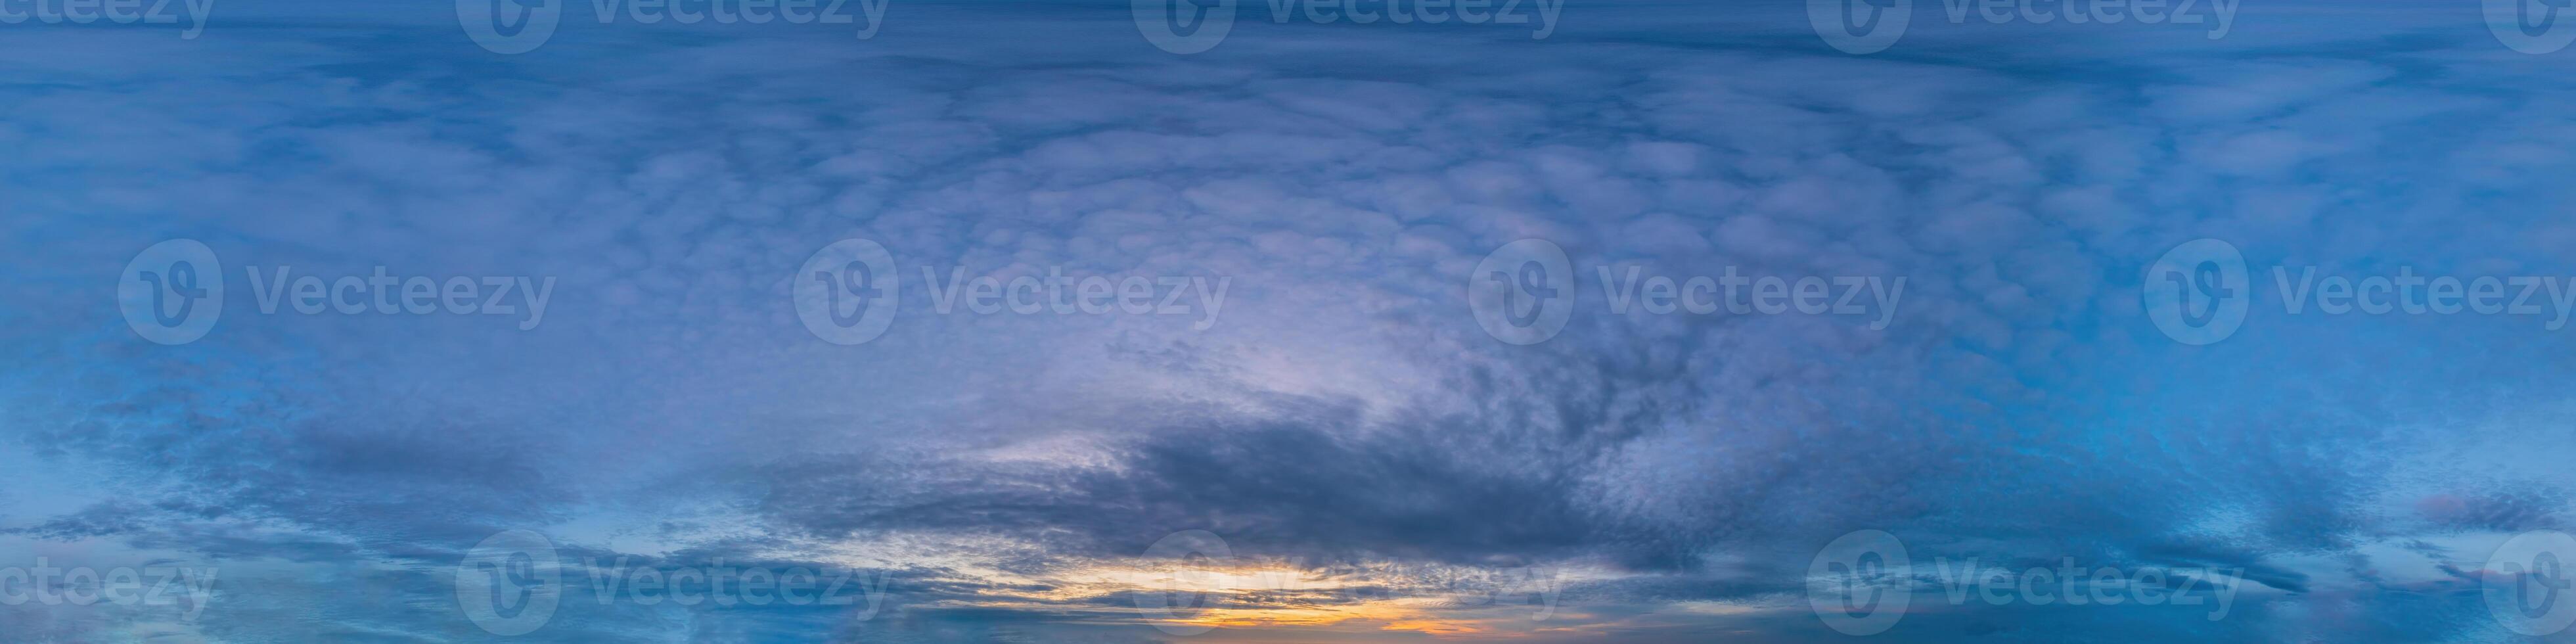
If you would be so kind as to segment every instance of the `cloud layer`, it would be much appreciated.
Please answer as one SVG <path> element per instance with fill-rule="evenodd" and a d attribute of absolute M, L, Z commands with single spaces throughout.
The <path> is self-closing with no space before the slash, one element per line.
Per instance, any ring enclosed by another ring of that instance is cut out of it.
<path fill-rule="evenodd" d="M 2569 67 L 2502 47 L 2462 8 L 2247 6 L 2224 41 L 2179 25 L 1950 26 L 1928 7 L 1896 48 L 1864 58 L 1836 52 L 1780 7 L 1573 3 L 1548 39 L 1497 26 L 1273 24 L 1254 5 L 1219 48 L 1179 57 L 1139 38 L 1127 7 L 1093 3 L 901 4 L 872 40 L 823 26 L 567 24 L 543 49 L 508 57 L 476 48 L 441 6 L 406 10 L 227 2 L 199 40 L 156 29 L 6 26 L 0 261 L 0 466 L 0 566 L 220 566 L 220 592 L 207 607 L 0 605 L 0 641 L 485 641 L 453 595 L 456 567 L 505 529 L 546 534 L 574 579 L 537 641 L 1156 641 L 1174 638 L 1136 610 L 1153 544 L 1183 530 L 1211 531 L 1274 592 L 1230 598 L 1207 642 L 1527 637 L 1539 641 L 1840 641 L 1808 608 L 1808 562 L 1837 535 L 1885 529 L 1927 562 L 2228 569 L 2234 608 L 1949 605 L 1929 579 L 1892 637 L 1907 641 L 2513 642 L 2475 592 L 2485 556 L 2513 532 L 2570 528 L 2565 336 L 2540 316 L 2286 314 L 2271 268 L 2349 275 L 2571 276 Z M 507 315 L 262 312 L 245 270 L 556 279 L 542 324 Z M 1600 274 L 1633 267 L 1648 275 L 1906 278 L 1889 316 L 1616 313 Z M 932 281 L 1050 273 L 1228 281 L 1212 316 L 938 311 Z M 589 573 L 622 555 L 627 569 L 840 567 L 884 582 L 885 600 L 826 606 L 650 605 L 600 594 Z M 181 347 L 146 343 L 126 327 L 109 284 L 137 251 L 169 237 L 202 240 L 220 256 L 231 295 L 213 332 Z M 2202 237 L 2243 248 L 2259 295 L 2241 332 L 2210 347 L 2174 343 L 2142 311 L 2139 275 L 2169 248 Z M 790 295 L 807 256 L 846 237 L 880 242 L 898 267 L 900 309 L 882 338 L 840 347 L 805 331 Z M 1525 237 L 1551 240 L 1573 260 L 1574 315 L 1554 339 L 1515 347 L 1481 331 L 1465 290 L 1485 254 Z M 1560 593 L 1545 620 L 1489 597 L 1534 569 Z"/>

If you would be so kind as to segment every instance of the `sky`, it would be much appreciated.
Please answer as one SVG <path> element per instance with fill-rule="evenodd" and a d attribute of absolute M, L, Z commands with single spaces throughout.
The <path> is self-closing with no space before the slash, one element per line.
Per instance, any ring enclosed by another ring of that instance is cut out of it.
<path fill-rule="evenodd" d="M 600 0 L 412 2 L 0 0 L 0 642 L 1978 642 L 2576 643 L 2576 536 L 2576 329 L 2576 24 L 2543 2 L 1752 0 L 1243 1 Z"/>

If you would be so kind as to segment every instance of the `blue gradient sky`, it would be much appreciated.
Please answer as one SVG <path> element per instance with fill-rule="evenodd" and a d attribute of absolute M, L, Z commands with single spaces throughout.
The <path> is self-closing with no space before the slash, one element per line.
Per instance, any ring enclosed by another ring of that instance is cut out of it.
<path fill-rule="evenodd" d="M 1802 3 L 1569 1 L 1544 39 L 1525 26 L 1278 23 L 1254 0 L 1213 50 L 1177 55 L 1148 43 L 1125 2 L 893 2 L 872 38 L 847 25 L 600 24 L 580 1 L 540 48 L 506 56 L 476 45 L 450 4 L 220 0 L 193 40 L 177 25 L 0 24 L 0 565 L 220 569 L 204 605 L 0 603 L 0 642 L 475 642 L 500 640 L 460 604 L 457 573 L 495 533 L 534 532 L 554 550 L 561 606 L 522 642 L 811 642 L 2576 642 L 2576 633 L 2522 636 L 2492 615 L 2478 585 L 2498 544 L 2527 531 L 2576 529 L 2571 332 L 2531 315 L 2290 314 L 2273 274 L 2576 277 L 2576 50 L 2528 55 L 2499 42 L 2475 2 L 2351 3 L 2246 0 L 2222 39 L 2204 25 L 1949 24 L 1941 1 L 1915 0 L 1909 31 L 1885 52 L 1849 55 L 1818 38 Z M 1866 276 L 1907 282 L 1882 330 L 1867 316 L 1612 313 L 1599 267 L 1672 275 Z M 286 265 L 295 274 L 551 278 L 545 316 L 262 312 L 253 278 Z M 1216 315 L 938 313 L 922 269 L 940 274 L 1196 277 L 1229 285 Z M 1989 566 L 2223 570 L 2230 607 L 1950 602 L 1929 563 L 1972 557 Z M 844 568 L 883 587 L 855 605 L 689 605 L 600 596 L 591 561 L 634 570 Z M 2206 347 L 2176 342 L 2149 320 L 2141 276 L 2171 248 L 2206 237 L 2241 248 L 2255 294 L 2240 330 Z M 1514 346 L 1484 332 L 1463 286 L 1490 251 L 1532 237 L 1563 248 L 1577 277 L 1568 324 L 1546 342 Z M 227 292 L 215 327 L 184 345 L 147 342 L 119 311 L 120 269 L 164 239 L 197 239 L 219 258 Z M 883 335 L 845 347 L 800 323 L 793 284 L 816 251 L 852 237 L 877 241 L 900 269 L 900 305 Z M 1903 620 L 1866 638 L 1836 632 L 1809 607 L 1826 544 L 1861 529 L 1893 534 L 1916 561 Z M 1154 544 L 1193 529 L 1222 538 L 1231 556 L 1200 610 L 1174 617 L 1137 608 L 1159 578 Z"/>

